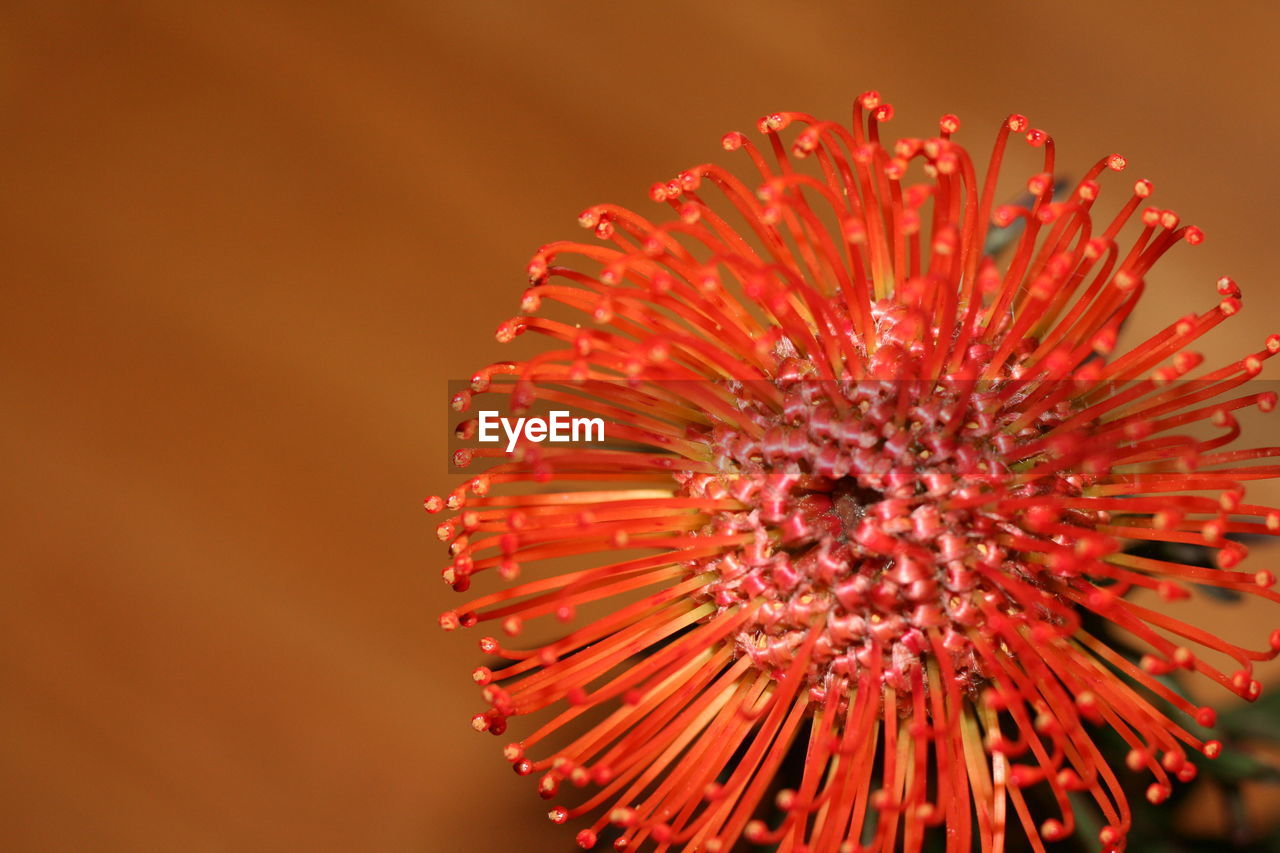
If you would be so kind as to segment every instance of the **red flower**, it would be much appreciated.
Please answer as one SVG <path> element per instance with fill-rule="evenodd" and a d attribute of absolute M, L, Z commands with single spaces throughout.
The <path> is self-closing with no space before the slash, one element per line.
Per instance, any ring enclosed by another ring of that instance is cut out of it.
<path fill-rule="evenodd" d="M 509 395 L 512 409 L 566 401 L 608 419 L 611 445 L 461 450 L 458 463 L 497 456 L 488 469 L 427 510 L 456 512 L 438 528 L 454 559 L 443 575 L 459 591 L 494 571 L 508 584 L 440 618 L 445 629 L 493 621 L 511 637 L 537 616 L 572 621 L 578 608 L 617 600 L 560 638 L 523 651 L 486 636 L 480 647 L 504 663 L 474 672 L 491 709 L 474 717 L 475 728 L 502 735 L 512 717 L 539 713 L 540 725 L 504 749 L 519 775 L 536 774 L 554 822 L 590 816 L 577 841 L 592 848 L 612 823 L 616 849 L 728 851 L 741 837 L 797 853 L 920 850 L 928 834 L 945 832 L 947 851 L 1000 850 L 1012 826 L 1036 848 L 1076 831 L 1071 797 L 1095 803 L 1105 850 L 1122 850 L 1131 819 L 1121 780 L 1094 740 L 1107 727 L 1129 744 L 1128 769 L 1150 774 L 1147 798 L 1158 802 L 1196 773 L 1187 751 L 1214 756 L 1221 747 L 1185 727 L 1215 720 L 1156 678 L 1174 669 L 1195 670 L 1249 700 L 1260 694 L 1251 666 L 1280 650 L 1280 630 L 1264 651 L 1245 650 L 1125 597 L 1137 587 L 1177 600 L 1201 584 L 1278 599 L 1271 573 L 1241 571 L 1245 548 L 1228 535 L 1275 533 L 1280 512 L 1244 502 L 1244 481 L 1278 475 L 1277 448 L 1230 451 L 1239 407 L 1274 408 L 1273 393 L 1226 398 L 1280 349 L 1280 335 L 1237 362 L 1206 372 L 1187 345 L 1241 308 L 1233 281 L 1218 281 L 1219 300 L 1118 356 L 1112 350 L 1156 260 L 1179 242 L 1200 243 L 1203 234 L 1170 211 L 1143 206 L 1153 187 L 1138 180 L 1117 213 L 1095 217 L 1095 201 L 1126 161 L 1116 154 L 1098 161 L 1069 193 L 1055 200 L 1053 139 L 1014 114 L 999 129 L 985 178 L 953 136 L 960 121 L 945 115 L 938 137 L 881 142 L 892 108 L 868 92 L 855 101 L 851 127 L 788 112 L 760 120 L 766 151 L 734 132 L 722 144 L 749 157 L 761 176 L 757 193 L 720 165 L 700 165 L 651 190 L 677 214 L 657 224 L 611 204 L 589 208 L 579 220 L 605 244 L 551 243 L 532 259 L 523 315 L 500 326 L 499 341 L 537 331 L 556 347 L 526 362 L 492 364 L 473 378 L 475 394 Z M 993 206 L 1000 161 L 1014 133 L 1044 152 L 1024 206 Z M 1126 553 L 1132 541 L 1203 545 L 1217 553 L 1214 569 Z M 774 779 L 793 746 L 804 754 L 795 788 L 778 790 Z M 1205 648 L 1235 658 L 1239 670 L 1224 673 L 1200 656 Z M 1056 803 L 1050 814 L 1034 814 L 1029 801 Z"/>

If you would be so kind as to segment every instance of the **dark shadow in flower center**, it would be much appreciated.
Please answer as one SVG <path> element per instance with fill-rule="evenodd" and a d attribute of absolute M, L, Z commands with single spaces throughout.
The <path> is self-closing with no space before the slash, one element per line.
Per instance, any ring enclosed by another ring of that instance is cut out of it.
<path fill-rule="evenodd" d="M 851 540 L 861 519 L 866 515 L 869 507 L 883 499 L 884 495 L 880 492 L 862 485 L 856 477 L 844 477 L 835 482 L 832 494 L 832 512 L 839 521 L 841 529 L 838 537 L 843 543 Z"/>

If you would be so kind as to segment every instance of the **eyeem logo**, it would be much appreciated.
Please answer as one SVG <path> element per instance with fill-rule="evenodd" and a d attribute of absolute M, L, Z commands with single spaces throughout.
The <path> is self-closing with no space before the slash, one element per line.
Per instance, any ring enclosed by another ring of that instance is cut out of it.
<path fill-rule="evenodd" d="M 477 441 L 484 443 L 495 443 L 501 440 L 498 430 L 499 425 L 507 438 L 506 452 L 512 452 L 521 436 L 535 443 L 546 441 L 553 443 L 590 442 L 604 442 L 604 420 L 600 418 L 570 417 L 570 412 L 563 410 L 551 411 L 548 418 L 533 416 L 512 419 L 501 416 L 498 411 L 486 410 L 478 413 Z"/>

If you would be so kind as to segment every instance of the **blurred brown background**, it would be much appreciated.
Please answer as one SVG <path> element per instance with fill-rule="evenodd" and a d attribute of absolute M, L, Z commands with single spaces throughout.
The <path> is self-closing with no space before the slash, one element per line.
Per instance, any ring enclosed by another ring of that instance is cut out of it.
<path fill-rule="evenodd" d="M 516 308 L 526 258 L 541 242 L 576 233 L 576 213 L 605 198 L 646 209 L 648 183 L 720 153 L 718 137 L 775 108 L 796 108 L 843 118 L 852 95 L 875 86 L 899 107 L 891 133 L 926 134 L 952 109 L 967 122 L 960 138 L 985 152 L 997 121 L 1014 109 L 1055 134 L 1068 173 L 1115 149 L 1130 156 L 1130 177 L 1153 177 L 1157 198 L 1206 230 L 1206 244 L 1161 265 L 1148 303 L 1147 328 L 1210 302 L 1213 279 L 1229 271 L 1244 285 L 1247 309 L 1225 343 L 1254 348 L 1280 315 L 1276 221 L 1280 12 L 1274 4 L 1076 2 L 1064 4 L 735 3 L 145 2 L 7 2 L 0 9 L 0 256 L 3 269 L 0 351 L 3 577 L 0 598 L 0 846 L 4 851 L 568 851 L 572 835 L 547 823 L 543 804 L 466 721 L 481 705 L 467 674 L 478 658 L 474 634 L 444 635 L 434 625 L 454 596 L 437 579 L 445 558 L 419 500 L 448 486 L 444 446 L 445 384 L 500 354 L 490 331 Z"/>

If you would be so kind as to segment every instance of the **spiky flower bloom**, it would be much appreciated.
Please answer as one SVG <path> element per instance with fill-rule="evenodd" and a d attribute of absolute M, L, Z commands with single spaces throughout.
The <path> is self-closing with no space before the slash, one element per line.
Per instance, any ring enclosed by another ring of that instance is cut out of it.
<path fill-rule="evenodd" d="M 1053 139 L 1014 114 L 999 129 L 985 176 L 953 136 L 960 122 L 945 115 L 937 137 L 881 142 L 891 108 L 870 92 L 857 99 L 850 127 L 792 112 L 762 118 L 763 151 L 738 132 L 722 140 L 760 172 L 756 191 L 720 165 L 700 165 L 651 190 L 675 215 L 657 223 L 616 205 L 592 206 L 579 219 L 603 244 L 550 243 L 531 260 L 523 315 L 500 326 L 498 340 L 539 332 L 556 345 L 531 360 L 485 367 L 453 404 L 466 411 L 474 394 L 508 395 L 512 409 L 565 401 L 608 418 L 611 445 L 460 450 L 458 464 L 486 458 L 491 467 L 427 509 L 455 511 L 437 530 L 454 557 L 443 575 L 459 591 L 493 573 L 508 584 L 440 617 L 446 630 L 490 622 L 512 637 L 538 616 L 570 622 L 585 604 L 598 616 L 530 650 L 487 636 L 480 647 L 503 664 L 474 671 L 490 709 L 473 718 L 475 728 L 501 735 L 515 716 L 539 717 L 505 752 L 518 774 L 535 774 L 556 823 L 589 816 L 580 845 L 728 852 L 741 838 L 795 853 L 920 850 L 931 833 L 945 834 L 946 851 L 1001 850 L 1010 831 L 1024 832 L 1034 849 L 1075 832 L 1074 804 L 1093 801 L 1104 850 L 1122 850 L 1131 820 L 1121 776 L 1149 773 L 1147 797 L 1156 803 L 1197 772 L 1188 751 L 1214 756 L 1222 746 L 1197 734 L 1215 720 L 1158 677 L 1192 669 L 1248 700 L 1260 694 L 1251 666 L 1280 650 L 1280 631 L 1261 652 L 1237 647 L 1127 595 L 1143 588 L 1173 601 L 1200 584 L 1277 599 L 1271 573 L 1242 571 L 1239 535 L 1276 532 L 1280 513 L 1244 502 L 1242 482 L 1277 475 L 1276 449 L 1230 450 L 1240 407 L 1273 408 L 1276 396 L 1240 389 L 1280 347 L 1280 336 L 1228 366 L 1206 371 L 1187 345 L 1241 309 L 1239 289 L 1222 278 L 1215 300 L 1119 356 L 1112 350 L 1156 260 L 1180 242 L 1199 244 L 1202 232 L 1145 203 L 1152 184 L 1138 180 L 1111 214 L 1095 217 L 1095 202 L 1126 161 L 1115 154 L 1098 161 L 1068 193 L 1055 198 Z M 1019 136 L 1044 153 L 1023 206 L 993 204 L 1005 147 Z M 1132 542 L 1200 544 L 1217 554 L 1214 568 L 1132 554 Z M 1107 729 L 1128 745 L 1127 769 L 1110 767 L 1098 744 Z M 790 788 L 776 781 L 789 750 L 804 758 Z"/>

